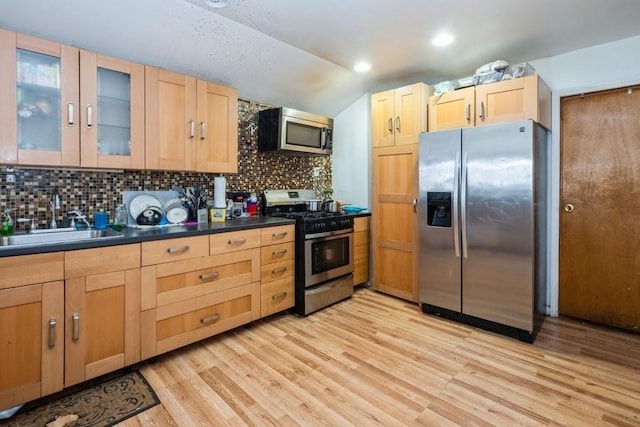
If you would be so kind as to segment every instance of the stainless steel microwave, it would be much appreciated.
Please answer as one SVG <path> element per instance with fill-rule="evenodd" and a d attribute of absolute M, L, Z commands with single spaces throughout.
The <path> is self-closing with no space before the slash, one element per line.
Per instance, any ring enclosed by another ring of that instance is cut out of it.
<path fill-rule="evenodd" d="M 301 154 L 324 155 L 332 155 L 333 119 L 288 108 L 274 108 L 260 111 L 258 119 L 258 150 L 263 152 L 274 151 L 291 152 Z"/>

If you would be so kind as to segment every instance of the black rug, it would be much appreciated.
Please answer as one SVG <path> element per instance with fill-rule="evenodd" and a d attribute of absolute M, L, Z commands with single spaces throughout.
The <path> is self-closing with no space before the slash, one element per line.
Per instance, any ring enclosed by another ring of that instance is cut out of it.
<path fill-rule="evenodd" d="M 80 389 L 75 388 L 62 396 L 55 396 L 51 399 L 44 398 L 26 405 L 22 408 L 10 419 L 0 420 L 0 426 L 22 427 L 29 426 L 44 426 L 60 417 L 71 415 L 77 415 L 78 419 L 65 425 L 65 427 L 103 427 L 112 426 L 128 418 L 136 415 L 160 403 L 158 397 L 146 380 L 137 369 L 116 375 L 108 375 L 99 383 L 92 381 L 86 385 L 80 385 Z"/>

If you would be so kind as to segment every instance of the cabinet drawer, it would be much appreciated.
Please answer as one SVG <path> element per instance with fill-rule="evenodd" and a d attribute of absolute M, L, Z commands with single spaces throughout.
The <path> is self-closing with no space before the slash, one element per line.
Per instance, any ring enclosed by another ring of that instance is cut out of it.
<path fill-rule="evenodd" d="M 354 244 L 354 260 L 358 260 L 369 257 L 369 245 L 363 245 L 355 246 Z"/>
<path fill-rule="evenodd" d="M 286 242 L 292 242 L 294 239 L 294 225 L 287 225 L 285 226 L 269 227 L 261 230 L 261 242 L 262 246 L 270 245 L 275 244 Z"/>
<path fill-rule="evenodd" d="M 143 266 L 194 258 L 201 257 L 209 255 L 209 236 L 196 236 L 194 237 L 178 238 L 174 239 L 149 242 L 143 242 L 141 250 L 142 254 L 142 264 Z"/>
<path fill-rule="evenodd" d="M 354 232 L 358 232 L 366 230 L 369 230 L 369 217 L 357 217 L 359 218 L 354 218 Z"/>
<path fill-rule="evenodd" d="M 64 276 L 64 252 L 55 252 L 53 253 L 27 255 L 6 257 L 0 258 L 0 270 L 2 273 L 0 276 L 0 289 L 31 284 L 36 284 L 54 281 L 63 280 Z"/>
<path fill-rule="evenodd" d="M 233 232 L 229 232 L 218 234 L 210 235 L 210 253 L 211 255 L 247 249 L 256 248 L 260 246 L 260 230 L 246 230 Z"/>
<path fill-rule="evenodd" d="M 140 244 L 136 244 L 86 249 L 65 252 L 65 279 L 69 279 L 87 276 L 121 271 L 140 267 Z"/>
<path fill-rule="evenodd" d="M 293 277 L 294 270 L 293 259 L 279 262 L 267 264 L 261 267 L 261 280 L 263 284 L 266 283 L 286 278 Z"/>
<path fill-rule="evenodd" d="M 261 284 L 261 317 L 282 311 L 293 306 L 294 304 L 294 289 L 293 278 L 291 277 Z"/>
<path fill-rule="evenodd" d="M 363 231 L 359 231 L 354 233 L 354 246 L 367 245 L 369 244 L 369 232 L 370 231 L 367 230 Z"/>
<path fill-rule="evenodd" d="M 368 281 L 370 276 L 369 271 L 369 257 L 354 260 L 354 267 L 353 280 L 354 286 Z"/>
<path fill-rule="evenodd" d="M 155 309 L 150 311 L 155 313 L 155 322 L 152 332 L 155 337 L 155 353 L 159 354 L 192 343 L 252 321 L 254 317 L 254 309 L 258 293 L 251 290 L 255 289 L 253 284 L 238 287 Z"/>
<path fill-rule="evenodd" d="M 291 242 L 274 245 L 266 246 L 261 248 L 261 262 L 263 265 L 271 263 L 276 262 L 293 259 L 294 244 L 295 243 Z"/>
<path fill-rule="evenodd" d="M 167 305 L 248 284 L 260 280 L 260 268 L 257 249 L 207 257 L 194 260 L 189 260 L 156 266 L 156 278 L 155 282 L 157 306 Z"/>

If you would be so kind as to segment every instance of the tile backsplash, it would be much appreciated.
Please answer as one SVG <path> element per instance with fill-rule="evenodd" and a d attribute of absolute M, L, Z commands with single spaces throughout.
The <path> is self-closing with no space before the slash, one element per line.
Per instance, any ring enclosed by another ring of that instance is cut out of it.
<path fill-rule="evenodd" d="M 221 174 L 164 171 L 123 170 L 125 171 L 69 169 L 62 168 L 50 169 L 13 166 L 14 183 L 7 180 L 8 166 L 1 166 L 0 171 L 0 212 L 11 209 L 12 218 L 36 218 L 39 226 L 47 226 L 51 221 L 49 201 L 56 186 L 60 195 L 60 210 L 56 211 L 57 221 L 65 219 L 69 210 L 79 209 L 92 219 L 94 212 L 102 210 L 114 213 L 115 206 L 122 202 L 122 191 L 145 191 L 168 190 L 174 186 L 191 187 L 201 185 L 204 193 L 213 197 L 213 177 Z M 318 157 L 293 155 L 277 153 L 263 153 L 257 151 L 257 112 L 269 106 L 239 99 L 238 162 L 238 174 L 222 174 L 226 178 L 228 191 L 244 191 L 260 193 L 263 189 L 311 188 L 321 195 L 323 189 L 331 186 L 331 158 L 327 156 Z M 318 166 L 322 172 L 315 178 L 313 171 Z"/>

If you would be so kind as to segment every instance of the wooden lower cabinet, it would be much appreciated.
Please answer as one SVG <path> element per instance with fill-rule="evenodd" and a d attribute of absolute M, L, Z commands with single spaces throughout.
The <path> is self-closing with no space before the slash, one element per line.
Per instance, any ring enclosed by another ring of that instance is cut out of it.
<path fill-rule="evenodd" d="M 119 246 L 65 252 L 65 362 L 64 366 L 65 386 L 70 386 L 113 371 L 140 361 L 140 244 L 132 244 Z"/>
<path fill-rule="evenodd" d="M 369 263 L 370 259 L 369 253 L 370 249 L 370 234 L 369 217 L 358 217 L 354 219 L 354 277 L 353 282 L 355 286 L 369 281 L 370 277 Z"/>
<path fill-rule="evenodd" d="M 287 226 L 287 228 L 276 230 L 269 229 L 263 234 L 264 242 L 269 243 L 279 236 L 283 243 L 264 245 L 261 250 L 261 318 L 284 310 L 294 306 L 294 233 L 293 226 Z"/>
<path fill-rule="evenodd" d="M 0 257 L 0 410 L 54 393 L 70 386 L 251 322 L 294 305 L 294 225 L 289 225 L 114 246 L 44 254 Z"/>
<path fill-rule="evenodd" d="M 52 253 L 0 258 L 0 340 L 0 409 L 8 408 L 59 391 L 63 389 L 64 327 L 64 306 L 63 253 Z"/>
<path fill-rule="evenodd" d="M 260 289 L 260 248 L 251 248 L 243 250 L 231 250 L 227 252 L 147 265 L 142 268 L 142 329 L 141 342 L 143 359 L 157 355 L 203 339 L 252 321 L 260 317 L 259 293 Z M 207 250 L 211 245 L 217 247 L 219 243 L 212 243 L 208 240 L 220 240 L 222 236 L 230 237 L 225 234 L 166 240 L 156 242 L 142 243 L 142 252 L 155 250 L 160 242 L 167 247 L 191 247 L 194 242 L 205 237 Z M 202 246 L 197 241 L 194 247 Z"/>
<path fill-rule="evenodd" d="M 372 242 L 373 268 L 373 289 L 414 302 L 418 302 L 418 227 L 417 208 L 418 186 L 418 144 L 396 147 L 373 148 L 373 177 Z"/>

